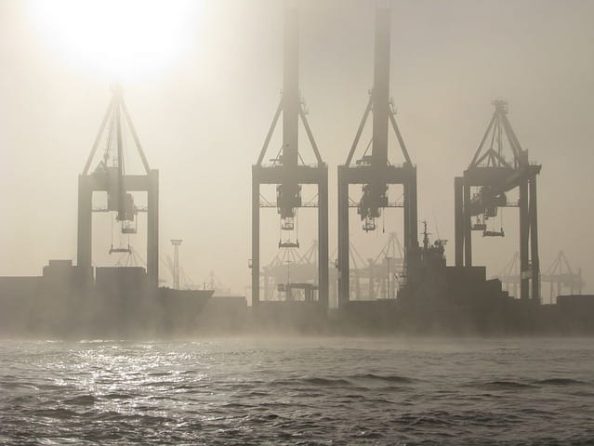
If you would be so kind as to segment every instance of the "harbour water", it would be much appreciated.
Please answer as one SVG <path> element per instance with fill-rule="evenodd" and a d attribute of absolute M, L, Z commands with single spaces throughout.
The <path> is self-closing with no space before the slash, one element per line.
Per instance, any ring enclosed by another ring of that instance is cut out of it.
<path fill-rule="evenodd" d="M 594 445 L 594 344 L 591 339 L 563 338 L 513 339 L 347 338 L 225 338 L 172 342 L 86 341 L 0 341 L 0 445 L 58 444 L 101 445 L 141 444 L 268 445 L 391 445 L 470 444 L 501 445 Z"/>

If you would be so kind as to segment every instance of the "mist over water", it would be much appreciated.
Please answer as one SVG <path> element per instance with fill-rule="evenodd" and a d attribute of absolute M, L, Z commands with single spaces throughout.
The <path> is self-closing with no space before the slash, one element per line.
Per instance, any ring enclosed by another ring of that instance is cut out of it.
<path fill-rule="evenodd" d="M 386 444 L 474 444 L 517 445 L 590 444 L 594 439 L 594 347 L 589 339 L 437 339 L 265 338 L 236 339 L 230 338 L 171 343 L 153 342 L 84 341 L 76 343 L 3 341 L 0 345 L 0 443 L 5 444 L 275 444 L 381 445 Z"/>

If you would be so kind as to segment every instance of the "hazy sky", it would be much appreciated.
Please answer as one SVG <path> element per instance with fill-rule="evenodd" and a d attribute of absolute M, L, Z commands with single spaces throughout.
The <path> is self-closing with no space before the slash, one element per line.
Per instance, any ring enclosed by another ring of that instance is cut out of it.
<path fill-rule="evenodd" d="M 449 240 L 448 261 L 453 263 L 453 178 L 467 166 L 492 113 L 491 100 L 502 97 L 510 102 L 510 121 L 531 159 L 544 164 L 539 180 L 539 221 L 542 270 L 546 269 L 561 248 L 576 268 L 582 266 L 589 291 L 594 291 L 593 181 L 594 149 L 594 0 L 489 0 L 393 0 L 392 95 L 398 107 L 397 120 L 418 170 L 419 218 L 428 220 L 431 231 Z M 177 48 L 159 48 L 162 64 L 130 64 L 121 79 L 127 103 L 151 166 L 161 171 L 161 248 L 164 256 L 170 255 L 170 238 L 183 238 L 182 259 L 186 272 L 199 283 L 213 270 L 225 286 L 243 294 L 249 281 L 251 165 L 255 162 L 279 99 L 282 77 L 283 2 L 276 0 L 195 0 L 180 22 Z M 76 248 L 77 175 L 81 172 L 109 99 L 113 75 L 80 48 L 73 50 L 39 14 L 39 2 L 0 0 L 0 249 L 0 273 L 4 275 L 38 274 L 49 258 L 75 258 Z M 330 171 L 331 252 L 336 248 L 336 166 L 345 160 L 371 87 L 373 54 L 373 2 L 369 0 L 313 1 L 301 1 L 301 90 L 307 104 L 310 124 Z M 476 241 L 474 262 L 488 265 L 490 273 L 498 272 L 517 249 L 517 209 L 504 210 L 505 239 Z M 279 235 L 275 211 L 267 211 L 271 217 L 264 219 L 263 264 L 274 254 Z M 385 235 L 380 232 L 365 237 L 355 236 L 364 256 L 374 256 Z M 144 21 L 142 9 L 135 16 L 116 19 L 131 35 Z M 399 228 L 401 216 L 397 211 L 386 220 L 387 230 Z M 302 245 L 308 245 L 313 237 L 303 223 Z M 100 29 L 110 36 L 111 18 Z M 352 230 L 359 233 L 359 223 L 353 217 Z M 156 26 L 155 35 L 172 30 Z"/>

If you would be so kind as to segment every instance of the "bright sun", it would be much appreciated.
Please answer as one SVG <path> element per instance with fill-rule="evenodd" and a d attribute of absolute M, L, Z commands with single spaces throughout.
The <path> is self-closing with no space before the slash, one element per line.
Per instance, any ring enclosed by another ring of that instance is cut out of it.
<path fill-rule="evenodd" d="M 139 77 L 165 68 L 179 58 L 192 36 L 193 27 L 197 26 L 199 0 L 31 0 L 32 11 L 40 26 L 44 38 L 75 62 L 84 64 L 99 73 L 119 80 Z"/>

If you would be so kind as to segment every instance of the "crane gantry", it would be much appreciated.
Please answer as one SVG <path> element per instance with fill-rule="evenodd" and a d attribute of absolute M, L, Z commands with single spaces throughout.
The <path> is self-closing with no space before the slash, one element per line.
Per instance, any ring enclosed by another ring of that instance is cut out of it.
<path fill-rule="evenodd" d="M 127 235 L 136 234 L 138 213 L 147 212 L 147 273 L 150 284 L 156 288 L 158 284 L 159 261 L 158 246 L 158 208 L 159 176 L 158 171 L 150 168 L 124 101 L 120 86 L 114 86 L 113 95 L 83 170 L 78 179 L 78 228 L 77 265 L 88 278 L 92 277 L 93 256 L 92 251 L 93 213 L 101 212 L 112 214 L 119 226 L 118 232 Z M 124 140 L 125 129 L 130 133 L 142 165 L 143 172 L 139 174 L 126 173 L 125 166 L 126 155 Z M 112 238 L 112 244 L 109 250 L 109 254 L 134 254 L 130 244 L 125 246 L 115 245 Z M 93 207 L 93 196 L 95 192 L 106 192 L 108 204 L 104 207 Z M 147 207 L 141 207 L 135 203 L 134 196 L 138 192 L 147 192 Z M 100 145 L 104 143 L 104 152 L 92 170 Z"/>
<path fill-rule="evenodd" d="M 306 116 L 299 89 L 299 44 L 298 11 L 295 6 L 288 6 L 285 11 L 284 52 L 284 71 L 283 88 L 280 103 L 277 109 L 256 163 L 252 168 L 252 306 L 257 307 L 260 301 L 260 208 L 271 206 L 267 200 L 262 201 L 260 186 L 264 184 L 276 184 L 276 201 L 274 205 L 280 217 L 280 233 L 296 231 L 295 221 L 298 209 L 304 207 L 317 208 L 318 213 L 318 303 L 326 310 L 328 306 L 328 186 L 327 182 L 328 172 L 327 166 L 322 159 Z M 301 121 L 315 156 L 316 165 L 305 165 L 299 151 L 299 125 Z M 266 164 L 265 159 L 273 134 L 282 113 L 282 145 L 277 155 Z M 303 184 L 317 185 L 317 199 L 313 203 L 302 200 L 301 188 Z M 298 240 L 284 240 L 280 237 L 279 249 L 291 249 L 300 247 Z"/>
<path fill-rule="evenodd" d="M 507 117 L 508 107 L 505 101 L 497 100 L 493 102 L 495 110 L 470 164 L 461 177 L 455 177 L 455 266 L 472 266 L 472 231 L 480 231 L 484 237 L 505 237 L 505 232 L 502 226 L 495 228 L 489 227 L 490 222 L 506 207 L 519 207 L 520 299 L 531 299 L 535 302 L 540 302 L 540 274 L 538 240 L 536 179 L 541 170 L 541 166 L 529 162 L 528 151 L 523 149 Z M 519 190 L 519 202 L 512 202 L 508 197 L 508 193 L 515 189 Z"/>
<path fill-rule="evenodd" d="M 375 13 L 375 36 L 374 81 L 369 100 L 345 163 L 338 167 L 338 277 L 339 307 L 350 301 L 350 258 L 349 209 L 355 207 L 362 222 L 362 229 L 367 232 L 376 230 L 376 219 L 388 208 L 404 208 L 404 262 L 405 270 L 418 245 L 417 218 L 417 171 L 412 162 L 395 118 L 395 112 L 390 96 L 390 71 L 391 9 L 385 6 L 378 6 Z M 372 139 L 365 153 L 353 163 L 353 159 L 370 114 L 372 114 Z M 395 134 L 403 161 L 402 165 L 391 164 L 388 153 L 390 127 Z M 389 198 L 389 185 L 401 185 L 403 189 L 403 202 L 398 202 Z M 349 185 L 362 185 L 362 195 L 357 203 L 349 198 Z"/>

